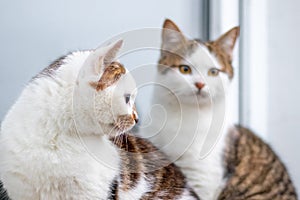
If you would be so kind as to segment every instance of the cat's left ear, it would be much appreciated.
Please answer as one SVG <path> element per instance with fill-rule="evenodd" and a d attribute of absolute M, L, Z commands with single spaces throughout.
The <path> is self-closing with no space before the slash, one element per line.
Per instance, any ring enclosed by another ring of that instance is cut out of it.
<path fill-rule="evenodd" d="M 235 45 L 240 32 L 240 27 L 236 26 L 238 27 L 235 27 L 230 30 L 217 39 L 214 43 L 218 46 L 222 48 L 222 50 L 228 54 L 230 58 L 231 59 L 232 59 L 233 51 Z"/>

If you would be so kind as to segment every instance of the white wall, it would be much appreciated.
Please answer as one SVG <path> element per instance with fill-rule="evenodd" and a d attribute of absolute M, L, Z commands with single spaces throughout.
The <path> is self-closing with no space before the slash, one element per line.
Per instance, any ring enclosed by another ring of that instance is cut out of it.
<path fill-rule="evenodd" d="M 0 1 L 0 42 L 1 46 L 0 51 L 0 91 L 1 95 L 0 106 L 0 121 L 2 120 L 6 112 L 16 99 L 26 82 L 38 72 L 49 64 L 53 60 L 62 55 L 74 50 L 95 48 L 110 37 L 120 33 L 134 29 L 148 27 L 157 27 L 161 28 L 163 22 L 166 17 L 170 18 L 177 22 L 186 33 L 194 37 L 199 37 L 201 32 L 200 13 L 200 1 L 196 0 L 166 0 L 162 1 L 158 0 L 147 1 L 133 0 L 129 1 L 117 0 L 104 1 L 94 0 L 87 0 L 83 1 L 79 0 L 53 0 L 49 1 L 31 0 L 22 1 L 14 0 L 8 1 Z M 150 54 L 147 52 L 134 59 L 140 61 L 141 63 L 156 62 L 158 58 L 158 51 Z"/>
<path fill-rule="evenodd" d="M 267 1 L 256 0 L 244 1 L 244 7 L 242 11 L 242 27 L 241 31 L 242 37 L 242 50 L 241 54 L 242 72 L 240 92 L 241 92 L 241 106 L 242 112 L 241 119 L 241 123 L 250 127 L 259 135 L 265 139 L 267 138 L 268 129 L 267 122 L 267 114 L 268 116 L 267 108 L 269 95 L 267 95 L 268 87 L 268 59 L 267 55 L 269 46 L 267 38 L 268 38 L 267 32 L 268 30 L 267 24 L 268 16 L 268 10 Z"/>

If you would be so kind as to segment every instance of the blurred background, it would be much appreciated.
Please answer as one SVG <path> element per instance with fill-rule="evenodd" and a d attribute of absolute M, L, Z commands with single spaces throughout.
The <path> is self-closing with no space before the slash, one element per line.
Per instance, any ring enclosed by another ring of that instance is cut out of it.
<path fill-rule="evenodd" d="M 176 22 L 187 36 L 209 40 L 215 39 L 224 32 L 237 25 L 241 25 L 241 36 L 239 42 L 239 48 L 236 48 L 234 64 L 236 75 L 232 84 L 234 93 L 232 101 L 235 103 L 232 109 L 232 114 L 235 122 L 251 128 L 270 143 L 286 164 L 299 191 L 300 187 L 300 172 L 298 168 L 300 163 L 300 155 L 298 147 L 300 143 L 300 91 L 298 87 L 300 83 L 300 71 L 298 55 L 300 28 L 300 0 L 247 0 L 243 1 L 235 0 L 157 0 L 147 1 L 133 0 L 129 1 L 113 0 L 108 1 L 88 0 L 83 1 L 77 0 L 53 0 L 49 1 L 29 0 L 24 1 L 12 0 L 1 0 L 0 5 L 0 88 L 1 97 L 0 104 L 0 120 L 2 120 L 9 108 L 17 98 L 25 84 L 37 73 L 58 57 L 71 51 L 95 48 L 103 42 L 113 36 L 130 30 L 151 27 L 161 28 L 164 19 L 169 18 Z M 144 63 L 155 63 L 158 58 L 159 51 L 142 53 L 137 59 L 128 59 L 129 67 Z"/>

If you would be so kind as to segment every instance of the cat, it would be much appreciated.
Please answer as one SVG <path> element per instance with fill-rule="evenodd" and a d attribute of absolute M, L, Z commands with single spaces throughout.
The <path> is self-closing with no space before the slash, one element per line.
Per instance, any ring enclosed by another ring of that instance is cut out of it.
<path fill-rule="evenodd" d="M 0 182 L 0 200 L 9 200 L 9 198 L 7 194 L 7 193 L 3 187 L 3 185 L 1 181 Z"/>
<path fill-rule="evenodd" d="M 157 147 L 165 152 L 181 169 L 200 198 L 205 200 L 220 199 L 297 199 L 295 189 L 284 165 L 268 145 L 248 129 L 232 125 L 225 114 L 229 112 L 227 99 L 230 92 L 230 83 L 234 75 L 232 64 L 234 47 L 239 34 L 239 27 L 233 28 L 214 41 L 203 42 L 197 39 L 189 39 L 185 37 L 176 24 L 167 18 L 163 24 L 161 52 L 156 75 L 156 84 L 164 87 L 155 87 L 153 94 L 152 105 L 160 104 L 164 109 L 164 113 L 158 109 L 152 111 L 151 116 L 152 124 L 141 130 L 140 134 L 150 139 Z M 209 146 L 213 146 L 212 150 L 208 152 Z"/>
<path fill-rule="evenodd" d="M 1 154 L 0 159 L 0 174 L 3 185 L 3 199 L 23 200 L 90 199 L 143 199 L 199 199 L 187 183 L 186 179 L 178 168 L 167 160 L 165 155 L 157 150 L 151 143 L 143 139 L 132 136 L 129 131 L 138 120 L 134 105 L 136 94 L 136 88 L 134 80 L 126 68 L 116 60 L 116 56 L 121 47 L 123 42 L 120 40 L 107 46 L 98 48 L 94 50 L 74 52 L 57 60 L 32 79 L 23 91 L 20 97 L 8 112 L 1 126 L 0 145 Z"/>

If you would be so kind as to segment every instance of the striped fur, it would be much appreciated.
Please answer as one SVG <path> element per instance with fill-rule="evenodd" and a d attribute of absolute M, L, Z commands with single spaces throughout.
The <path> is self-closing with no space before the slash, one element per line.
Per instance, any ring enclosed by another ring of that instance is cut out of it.
<path fill-rule="evenodd" d="M 173 199 L 199 199 L 188 185 L 185 178 L 179 169 L 167 159 L 165 155 L 161 152 L 149 142 L 141 138 L 135 137 L 130 134 L 122 134 L 116 141 L 115 137 L 110 139 L 120 150 L 120 154 L 122 162 L 121 167 L 120 174 L 117 180 L 117 186 L 115 190 L 115 195 L 113 199 L 122 199 L 120 196 L 125 193 L 138 187 L 138 185 L 141 179 L 147 180 L 149 186 L 148 191 L 143 194 L 139 199 L 143 200 L 158 199 L 166 200 Z"/>
<path fill-rule="evenodd" d="M 288 173 L 284 165 L 279 158 L 274 152 L 271 147 L 254 134 L 251 130 L 240 126 L 237 126 L 231 129 L 227 137 L 227 143 L 225 151 L 225 163 L 226 171 L 225 175 L 228 179 L 226 185 L 218 199 L 222 200 L 229 199 L 242 199 L 269 200 L 296 200 L 297 198 L 296 192 Z"/>
<path fill-rule="evenodd" d="M 0 180 L 0 200 L 10 200 L 8 196 L 6 191 L 3 186 L 3 184 Z"/>

